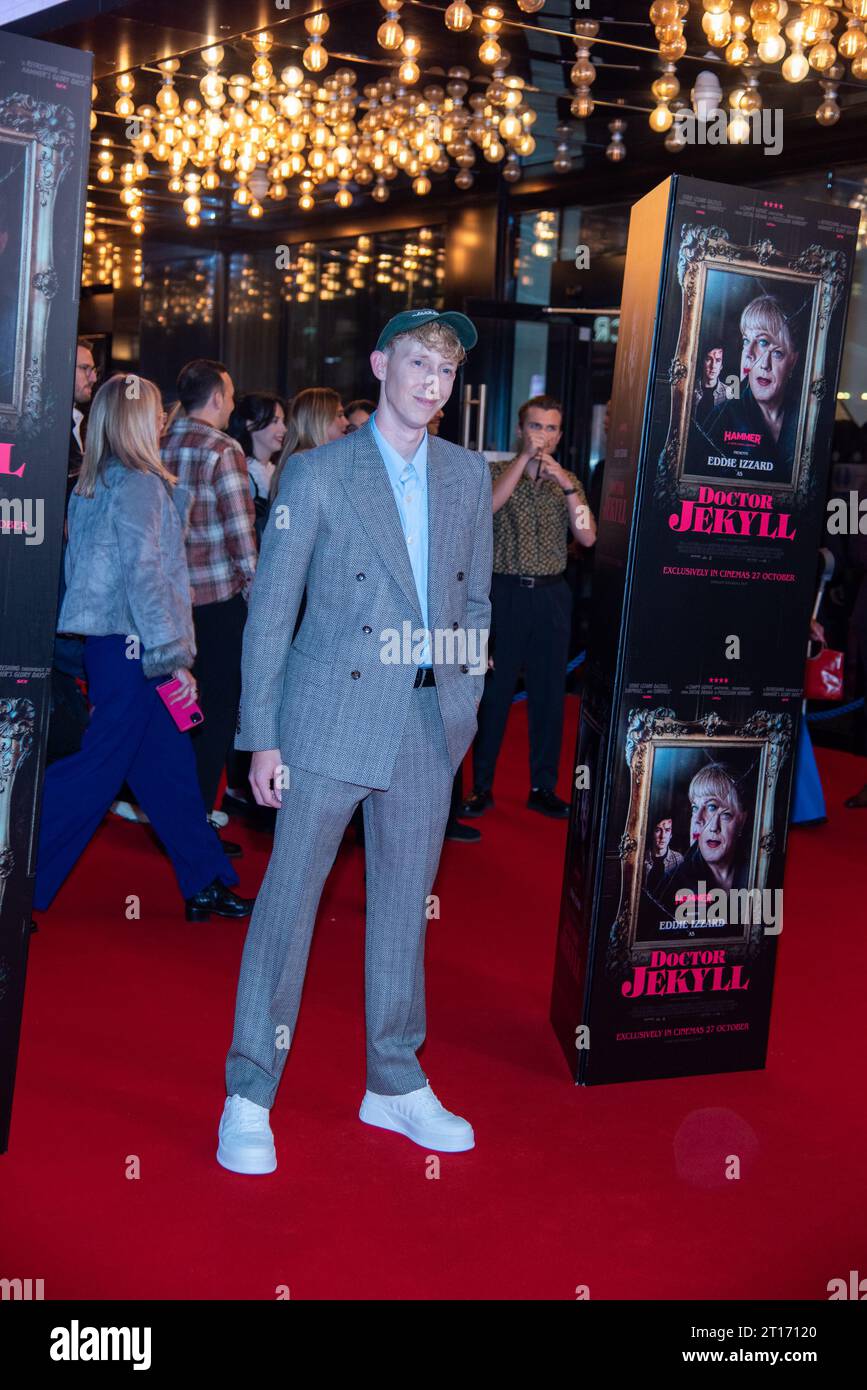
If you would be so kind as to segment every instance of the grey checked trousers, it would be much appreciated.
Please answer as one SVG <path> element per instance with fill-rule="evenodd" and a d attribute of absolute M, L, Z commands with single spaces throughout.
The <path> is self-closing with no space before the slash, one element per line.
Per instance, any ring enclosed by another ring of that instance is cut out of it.
<path fill-rule="evenodd" d="M 277 816 L 274 848 L 251 919 L 243 953 L 236 1005 L 234 1034 L 226 1065 L 227 1091 L 271 1108 L 295 1031 L 313 929 L 321 894 L 346 828 L 359 801 L 363 803 L 367 883 L 365 990 L 367 1088 L 379 1094 L 403 1094 L 426 1085 L 426 1079 L 415 1054 L 425 1038 L 425 901 L 432 889 L 444 838 L 453 780 L 435 686 L 410 690 L 410 705 L 390 785 L 385 791 L 363 787 L 292 767 Z"/>

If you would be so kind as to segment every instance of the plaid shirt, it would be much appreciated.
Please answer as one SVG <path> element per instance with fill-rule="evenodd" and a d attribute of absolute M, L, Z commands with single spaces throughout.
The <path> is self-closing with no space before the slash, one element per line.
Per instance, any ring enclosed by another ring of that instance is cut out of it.
<path fill-rule="evenodd" d="M 186 536 L 187 559 L 194 606 L 227 600 L 240 591 L 247 597 L 256 569 L 255 517 L 245 456 L 239 443 L 199 419 L 183 416 L 176 418 L 162 440 L 161 452 L 164 464 L 190 492 L 192 499 Z"/>

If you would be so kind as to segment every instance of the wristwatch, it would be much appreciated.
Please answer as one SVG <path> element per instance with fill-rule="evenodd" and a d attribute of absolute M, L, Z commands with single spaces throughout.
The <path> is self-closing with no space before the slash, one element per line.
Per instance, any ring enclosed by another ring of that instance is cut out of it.
<path fill-rule="evenodd" d="M 571 488 L 563 491 L 563 495 L 566 496 L 574 495 L 578 492 L 576 488 Z"/>

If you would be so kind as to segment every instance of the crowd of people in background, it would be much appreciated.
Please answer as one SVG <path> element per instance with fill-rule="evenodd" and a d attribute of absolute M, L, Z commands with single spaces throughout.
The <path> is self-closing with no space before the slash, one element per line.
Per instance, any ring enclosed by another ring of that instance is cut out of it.
<path fill-rule="evenodd" d="M 188 362 L 177 377 L 177 400 L 165 411 L 157 386 L 140 376 L 117 374 L 100 386 L 91 344 L 82 338 L 77 351 L 59 615 L 53 677 L 53 708 L 35 899 L 37 909 L 46 908 L 108 811 L 151 825 L 173 863 L 188 919 L 245 916 L 253 905 L 233 892 L 238 880 L 230 861 L 242 855 L 241 846 L 222 835 L 230 814 L 262 818 L 247 781 L 251 756 L 233 748 L 241 689 L 241 656 L 246 610 L 265 527 L 283 472 L 297 456 L 365 428 L 375 419 L 376 401 L 359 398 L 346 403 L 329 387 L 304 388 L 289 400 L 262 391 L 239 394 L 225 364 L 203 358 Z M 553 459 L 562 434 L 562 406 L 548 395 L 527 401 L 519 413 L 520 448 L 511 462 L 494 466 L 494 612 L 472 792 L 465 799 L 460 771 L 455 780 L 446 838 L 471 843 L 481 832 L 462 818 L 476 818 L 492 804 L 493 774 L 511 702 L 522 672 L 530 705 L 530 808 L 558 820 L 568 815 L 568 804 L 556 796 L 572 598 L 565 577 L 568 536 L 585 548 L 594 545 L 595 523 L 579 480 Z M 191 730 L 175 716 L 191 709 L 200 724 Z M 442 409 L 428 423 L 429 434 L 439 434 Z M 221 805 L 216 802 L 224 772 L 227 781 Z M 361 815 L 352 822 L 363 844 Z"/>
<path fill-rule="evenodd" d="M 68 468 L 66 525 L 36 906 L 47 906 L 108 810 L 151 824 L 173 862 L 188 917 L 245 915 L 253 904 L 232 892 L 238 880 L 229 861 L 242 855 L 241 846 L 221 835 L 230 814 L 257 816 L 248 781 L 250 757 L 233 746 L 241 688 L 241 650 L 248 601 L 267 520 L 284 471 L 297 457 L 375 422 L 376 401 L 359 397 L 344 405 L 338 392 L 328 387 L 303 388 L 290 400 L 263 391 L 237 395 L 229 370 L 219 362 L 199 358 L 183 366 L 177 381 L 177 400 L 165 413 L 157 386 L 138 376 L 116 375 L 99 387 L 91 343 L 81 339 L 77 352 Z M 517 684 L 524 678 L 529 716 L 529 808 L 555 820 L 568 817 L 568 803 L 557 795 L 567 664 L 574 635 L 573 594 L 567 579 L 568 550 L 590 552 L 595 542 L 602 467 L 596 468 L 587 497 L 578 478 L 555 459 L 563 431 L 562 405 L 544 394 L 524 403 L 517 414 L 518 448 L 512 459 L 491 464 L 494 546 L 489 667 L 473 751 L 473 787 L 465 797 L 460 772 L 455 779 L 446 839 L 468 842 L 481 838 L 474 822 L 492 806 L 495 770 Z M 200 728 L 182 733 L 156 688 L 167 678 L 175 683 L 171 701 L 200 710 Z M 141 640 L 140 661 L 129 661 L 128 634 Z M 867 806 L 867 786 L 847 804 Z M 427 425 L 431 435 L 439 432 L 442 410 Z M 216 801 L 224 772 L 227 786 L 220 807 Z M 361 815 L 352 821 L 363 844 Z"/>

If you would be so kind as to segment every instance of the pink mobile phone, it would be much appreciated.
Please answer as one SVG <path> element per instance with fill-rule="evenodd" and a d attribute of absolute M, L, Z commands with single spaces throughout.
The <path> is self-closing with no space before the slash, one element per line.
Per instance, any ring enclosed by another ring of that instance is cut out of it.
<path fill-rule="evenodd" d="M 200 708 L 196 703 L 185 705 L 179 702 L 172 702 L 170 698 L 182 685 L 179 679 L 175 678 L 160 684 L 156 688 L 158 693 L 179 730 L 183 732 L 197 726 L 203 722 L 204 716 Z"/>

